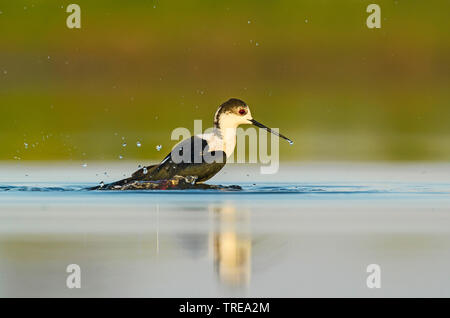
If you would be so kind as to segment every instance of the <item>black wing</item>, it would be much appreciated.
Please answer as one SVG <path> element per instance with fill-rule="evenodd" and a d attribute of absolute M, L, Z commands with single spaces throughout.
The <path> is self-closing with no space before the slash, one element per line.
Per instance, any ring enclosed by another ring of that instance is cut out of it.
<path fill-rule="evenodd" d="M 196 182 L 202 182 L 209 179 L 222 169 L 226 162 L 226 154 L 222 151 L 209 151 L 209 147 L 207 141 L 197 136 L 192 137 L 181 142 L 162 160 L 160 164 L 148 166 L 140 169 L 134 172 L 131 177 L 108 184 L 102 187 L 98 186 L 90 189 L 111 189 L 117 186 L 121 186 L 136 181 L 148 181 L 167 180 L 172 178 L 176 175 L 185 177 L 190 176 L 196 177 Z"/>
<path fill-rule="evenodd" d="M 145 180 L 163 180 L 172 178 L 176 175 L 181 176 L 193 176 L 197 178 L 197 182 L 202 182 L 210 178 L 223 168 L 226 162 L 226 154 L 222 151 L 209 151 L 209 147 L 207 141 L 197 136 L 192 136 L 192 137 L 181 142 L 168 154 L 160 164 L 149 173 Z"/>

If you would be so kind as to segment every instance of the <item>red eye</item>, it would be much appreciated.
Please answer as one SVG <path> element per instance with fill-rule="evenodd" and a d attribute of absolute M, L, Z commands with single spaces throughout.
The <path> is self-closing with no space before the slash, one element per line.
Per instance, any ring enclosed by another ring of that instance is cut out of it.
<path fill-rule="evenodd" d="M 246 114 L 246 110 L 244 109 L 240 109 L 239 112 L 239 114 L 244 115 Z"/>

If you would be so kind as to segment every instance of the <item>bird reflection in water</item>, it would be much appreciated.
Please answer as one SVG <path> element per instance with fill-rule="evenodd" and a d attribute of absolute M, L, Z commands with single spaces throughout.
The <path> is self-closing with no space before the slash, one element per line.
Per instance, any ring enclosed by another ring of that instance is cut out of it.
<path fill-rule="evenodd" d="M 238 211 L 232 203 L 226 203 L 221 205 L 209 207 L 210 215 L 213 225 L 212 231 L 210 234 L 210 242 L 209 247 L 213 258 L 215 270 L 222 282 L 232 286 L 244 286 L 250 284 L 251 270 L 251 262 L 252 242 L 250 232 L 250 211 L 239 209 Z"/>

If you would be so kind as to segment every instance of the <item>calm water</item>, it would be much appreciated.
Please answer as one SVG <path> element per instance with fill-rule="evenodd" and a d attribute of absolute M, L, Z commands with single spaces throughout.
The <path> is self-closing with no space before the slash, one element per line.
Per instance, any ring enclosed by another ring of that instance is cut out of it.
<path fill-rule="evenodd" d="M 17 162 L 0 164 L 0 296 L 126 296 L 162 297 L 217 296 L 357 296 L 370 297 L 393 296 L 450 296 L 450 164 L 362 164 L 340 163 L 283 165 L 277 175 L 260 175 L 257 166 L 228 166 L 210 183 L 242 185 L 244 189 L 239 192 L 199 191 L 159 191 L 111 192 L 83 191 L 83 187 L 118 179 L 136 169 L 136 164 L 89 163 L 86 168 L 77 163 L 35 164 Z M 82 272 L 82 289 L 66 288 L 66 266 L 73 263 L 78 264 Z M 366 266 L 373 263 L 381 265 L 381 289 L 366 288 Z"/>

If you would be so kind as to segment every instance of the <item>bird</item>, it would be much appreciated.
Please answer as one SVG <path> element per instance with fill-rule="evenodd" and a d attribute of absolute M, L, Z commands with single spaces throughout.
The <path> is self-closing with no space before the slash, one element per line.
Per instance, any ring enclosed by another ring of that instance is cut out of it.
<path fill-rule="evenodd" d="M 169 180 L 177 176 L 193 178 L 193 183 L 197 184 L 202 183 L 208 180 L 218 173 L 225 165 L 227 160 L 232 154 L 236 145 L 236 131 L 239 126 L 245 124 L 251 124 L 264 129 L 286 140 L 291 144 L 294 144 L 292 140 L 253 119 L 248 104 L 241 100 L 236 98 L 231 98 L 219 106 L 214 116 L 214 124 L 212 132 L 193 136 L 183 140 L 173 147 L 172 151 L 158 164 L 147 166 L 135 171 L 130 177 L 105 185 L 94 187 L 94 189 L 111 189 L 115 188 L 138 181 L 154 181 Z"/>

